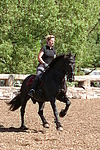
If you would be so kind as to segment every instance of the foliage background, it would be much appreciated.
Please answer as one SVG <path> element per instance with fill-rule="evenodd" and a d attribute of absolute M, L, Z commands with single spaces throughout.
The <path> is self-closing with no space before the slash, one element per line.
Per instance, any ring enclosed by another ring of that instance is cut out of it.
<path fill-rule="evenodd" d="M 48 34 L 54 34 L 56 38 L 55 45 L 56 50 L 57 54 L 66 53 L 70 51 L 77 55 L 76 60 L 76 69 L 77 67 L 79 72 L 81 67 L 85 68 L 86 67 L 93 67 L 95 63 L 96 67 L 100 67 L 100 24 L 98 19 L 100 19 L 99 12 L 100 14 L 100 2 L 97 0 L 13 0 L 1 0 L 0 3 L 0 61 L 0 73 L 11 73 L 26 74 L 35 73 L 38 62 L 37 57 L 41 47 L 45 44 L 45 36 Z"/>

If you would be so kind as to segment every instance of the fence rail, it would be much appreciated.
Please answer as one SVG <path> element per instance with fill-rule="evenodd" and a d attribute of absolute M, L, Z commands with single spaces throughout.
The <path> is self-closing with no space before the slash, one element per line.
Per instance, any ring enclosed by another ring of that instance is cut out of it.
<path fill-rule="evenodd" d="M 100 75 L 85 75 L 83 76 L 75 76 L 75 82 L 79 82 L 78 83 L 79 88 L 81 86 L 85 86 L 86 88 L 86 86 L 90 87 L 91 83 L 94 82 L 100 82 Z"/>
<path fill-rule="evenodd" d="M 0 81 L 1 81 L 1 85 L 3 85 L 4 84 L 4 86 L 13 86 L 15 81 L 20 81 L 21 80 L 23 81 L 28 76 L 28 74 L 27 75 L 22 75 L 22 74 L 0 74 Z M 3 84 L 2 83 L 3 82 Z M 3 81 L 4 81 L 4 82 Z"/>
<path fill-rule="evenodd" d="M 0 74 L 0 81 L 4 80 L 2 81 L 4 81 L 4 85 L 7 86 L 13 86 L 15 81 L 19 81 L 22 80 L 23 81 L 29 74 L 24 75 L 20 74 Z M 100 82 L 100 75 L 86 75 L 82 76 L 75 76 L 75 78 L 74 82 L 77 82 L 78 84 L 78 86 L 86 86 L 90 87 L 91 82 Z"/>
<path fill-rule="evenodd" d="M 90 75 L 86 76 L 87 75 L 83 76 L 75 76 L 75 81 L 73 81 L 78 83 L 78 86 L 85 86 L 85 88 L 73 87 L 69 87 L 67 91 L 67 94 L 69 98 L 72 98 L 77 99 L 75 98 L 81 99 L 79 98 L 84 99 L 89 99 L 100 98 L 100 88 L 94 87 L 90 87 L 90 82 L 98 82 L 96 81 L 100 82 L 100 74 L 99 76 L 97 75 Z M 14 85 L 15 81 L 22 81 L 29 75 L 27 74 L 28 75 L 16 74 L 0 74 L 0 81 L 4 80 L 5 84 L 6 85 L 0 86 L 0 100 L 9 100 L 11 99 L 19 92 L 20 88 L 20 87 L 15 87 Z M 21 86 L 21 84 L 19 85 Z"/>

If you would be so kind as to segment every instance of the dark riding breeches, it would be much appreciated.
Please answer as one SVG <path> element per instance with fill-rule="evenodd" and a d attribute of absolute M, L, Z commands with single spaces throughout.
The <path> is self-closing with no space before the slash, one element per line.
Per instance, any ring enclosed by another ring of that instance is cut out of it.
<path fill-rule="evenodd" d="M 32 84 L 31 89 L 36 89 L 37 85 L 38 85 L 39 77 L 38 75 L 37 75 L 34 80 Z"/>
<path fill-rule="evenodd" d="M 38 66 L 37 69 L 37 74 L 32 84 L 32 85 L 31 89 L 35 89 L 35 91 L 38 84 L 40 76 L 41 76 L 45 69 L 42 67 Z"/>

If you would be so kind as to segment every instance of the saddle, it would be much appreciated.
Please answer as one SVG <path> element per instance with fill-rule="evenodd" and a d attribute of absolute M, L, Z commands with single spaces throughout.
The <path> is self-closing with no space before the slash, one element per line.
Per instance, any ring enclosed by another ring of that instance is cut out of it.
<path fill-rule="evenodd" d="M 33 75 L 31 76 L 30 76 L 29 80 L 27 82 L 26 86 L 32 85 L 33 82 L 36 76 L 37 75 Z M 38 81 L 39 84 L 37 85 L 42 85 L 43 81 L 43 77 L 42 79 L 43 75 L 43 74 L 42 72 L 39 76 L 39 83 Z"/>
<path fill-rule="evenodd" d="M 26 84 L 26 86 L 32 85 L 33 81 L 35 77 L 35 75 L 34 75 L 30 77 Z"/>

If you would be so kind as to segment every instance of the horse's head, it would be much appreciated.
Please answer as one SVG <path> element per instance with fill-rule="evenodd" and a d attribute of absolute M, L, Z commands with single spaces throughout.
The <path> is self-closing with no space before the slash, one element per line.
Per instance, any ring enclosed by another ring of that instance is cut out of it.
<path fill-rule="evenodd" d="M 65 60 L 64 71 L 67 76 L 67 80 L 70 82 L 74 81 L 74 75 L 75 63 L 75 59 L 76 55 L 74 56 L 70 53 L 67 55 L 65 55 Z"/>

